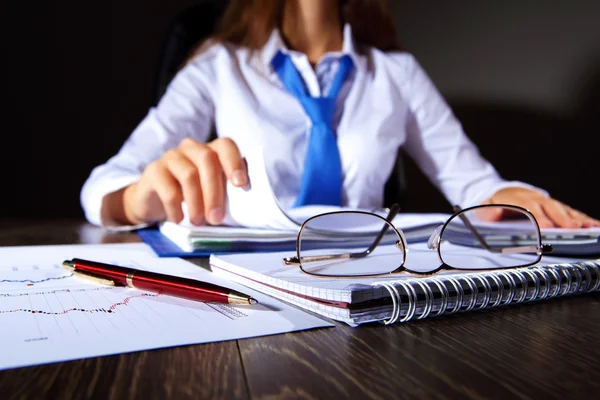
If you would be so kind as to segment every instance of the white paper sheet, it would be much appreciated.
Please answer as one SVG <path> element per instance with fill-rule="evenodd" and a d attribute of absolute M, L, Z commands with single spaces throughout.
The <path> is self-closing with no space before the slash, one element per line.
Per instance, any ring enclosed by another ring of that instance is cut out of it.
<path fill-rule="evenodd" d="M 296 232 L 302 223 L 307 219 L 315 215 L 335 211 L 357 211 L 357 208 L 317 205 L 311 205 L 287 209 L 282 208 L 272 189 L 265 166 L 261 147 L 257 147 L 245 155 L 251 187 L 249 188 L 238 188 L 227 182 L 227 193 L 226 216 L 222 224 L 231 227 L 253 228 L 256 230 L 272 230 L 287 232 Z M 448 215 L 442 214 L 413 214 L 408 219 L 400 216 L 397 222 L 403 226 L 412 227 L 435 221 L 445 221 Z M 196 227 L 190 223 L 184 206 L 185 219 L 179 224 L 192 231 L 211 235 L 214 231 L 214 227 L 206 226 Z M 378 231 L 382 228 L 378 223 L 376 227 L 363 226 L 362 229 Z M 376 212 L 385 217 L 388 213 L 383 210 L 365 210 L 364 211 Z M 236 234 L 236 230 L 231 229 L 232 234 Z M 335 230 L 336 226 L 331 226 L 330 229 Z M 270 234 L 268 231 L 264 234 Z"/>
<path fill-rule="evenodd" d="M 261 251 L 279 250 L 285 247 L 294 248 L 299 227 L 306 219 L 321 213 L 346 210 L 374 212 L 382 216 L 387 216 L 387 210 L 360 210 L 331 206 L 306 206 L 289 209 L 282 209 L 271 187 L 261 148 L 256 147 L 245 155 L 251 187 L 245 189 L 234 187 L 231 183 L 227 183 L 227 211 L 223 226 L 193 226 L 187 217 L 180 223 L 164 222 L 159 229 L 163 234 L 184 251 L 191 252 L 199 250 L 220 252 Z M 323 225 L 316 226 L 314 221 L 311 229 L 306 229 L 303 234 L 303 240 L 310 239 L 313 247 L 320 245 L 327 248 L 332 243 L 348 237 L 367 245 L 382 228 L 381 220 L 356 217 L 347 214 L 342 218 L 321 219 Z M 578 229 L 552 229 L 542 229 L 543 241 L 554 246 L 555 254 L 584 256 L 597 253 L 600 235 L 600 228 Z M 426 242 L 437 227 L 444 224 L 451 215 L 439 213 L 398 213 L 392 223 L 403 232 L 408 243 Z M 486 222 L 473 219 L 474 226 L 485 228 L 491 228 L 500 235 L 496 240 L 507 240 L 507 233 L 512 239 L 514 232 L 521 232 L 523 225 L 514 221 Z M 526 226 L 525 234 L 536 233 L 529 222 Z M 461 229 L 461 224 L 454 224 L 452 228 Z M 390 239 L 396 239 L 390 230 Z M 271 242 L 273 249 L 268 247 Z"/>
<path fill-rule="evenodd" d="M 332 325 L 325 321 L 265 295 L 219 277 L 204 269 L 180 259 L 159 259 L 144 243 L 132 244 L 19 247 L 0 248 L 0 370 L 53 362 L 182 345 L 228 340 L 288 332 Z M 258 305 L 233 307 L 223 304 L 197 302 L 126 288 L 117 288 L 92 284 L 74 277 L 60 265 L 64 259 L 83 258 L 207 281 L 241 291 L 254 297 L 259 301 Z"/>

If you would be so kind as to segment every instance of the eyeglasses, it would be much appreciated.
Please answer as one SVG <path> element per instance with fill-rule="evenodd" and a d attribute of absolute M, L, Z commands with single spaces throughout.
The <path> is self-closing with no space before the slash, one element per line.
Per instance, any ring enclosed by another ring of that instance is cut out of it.
<path fill-rule="evenodd" d="M 427 242 L 427 248 L 436 251 L 441 265 L 433 270 L 424 271 L 406 266 L 408 248 L 405 234 L 392 223 L 400 208 L 397 204 L 390 208 L 387 218 L 375 213 L 359 211 L 343 211 L 320 214 L 307 219 L 300 227 L 296 242 L 296 256 L 283 258 L 285 265 L 299 266 L 302 271 L 310 275 L 334 277 L 356 277 L 375 276 L 403 272 L 427 275 L 450 269 L 473 270 L 506 269 L 530 266 L 541 261 L 542 255 L 552 252 L 552 245 L 543 244 L 539 225 L 534 216 L 526 209 L 511 205 L 483 205 L 462 209 L 456 205 L 453 215 L 443 224 L 434 229 Z M 502 215 L 502 222 L 486 222 L 485 214 Z"/>

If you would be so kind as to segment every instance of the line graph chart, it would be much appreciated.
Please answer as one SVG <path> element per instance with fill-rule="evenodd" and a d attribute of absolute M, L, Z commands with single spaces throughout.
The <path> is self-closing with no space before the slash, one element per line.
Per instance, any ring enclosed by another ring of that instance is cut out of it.
<path fill-rule="evenodd" d="M 74 287 L 46 290 L 12 291 L 0 292 L 0 341 L 17 338 L 13 326 L 22 326 L 27 334 L 19 339 L 28 341 L 55 336 L 68 337 L 79 335 L 92 336 L 127 332 L 132 333 L 140 333 L 150 329 L 154 330 L 173 329 L 191 322 L 204 323 L 207 311 L 213 315 L 217 313 L 230 320 L 248 317 L 245 313 L 227 305 L 217 306 L 177 298 L 162 296 L 156 293 L 148 293 L 126 288 L 112 287 L 96 287 L 76 282 Z"/>
<path fill-rule="evenodd" d="M 29 285 L 27 286 L 32 286 L 33 284 L 46 282 L 54 280 L 60 280 L 68 278 L 73 276 L 72 273 L 62 276 L 43 278 L 38 280 L 26 279 L 18 280 L 20 279 L 4 279 L 0 280 L 0 283 L 24 283 Z"/>
<path fill-rule="evenodd" d="M 0 267 L 0 287 L 6 287 L 7 284 L 13 284 L 19 287 L 25 286 L 29 287 L 47 282 L 63 280 L 72 277 L 72 273 L 63 269 L 57 264 L 44 265 L 46 266 L 34 265 L 11 265 Z"/>
<path fill-rule="evenodd" d="M 126 306 L 133 299 L 139 297 L 156 297 L 160 295 L 160 293 L 153 294 L 149 293 L 140 293 L 140 294 L 129 296 L 118 302 L 112 304 L 106 308 L 69 308 L 59 311 L 53 311 L 37 310 L 24 308 L 8 310 L 0 310 L 0 314 L 23 312 L 33 314 L 56 315 L 63 315 L 72 312 L 95 313 L 113 313 L 120 306 Z M 6 293 L 0 294 L 0 298 L 5 297 L 20 297 L 36 295 L 50 295 L 60 293 L 73 293 L 94 290 L 100 290 L 113 289 L 111 288 L 107 288 L 105 289 L 61 289 L 47 292 L 29 293 L 18 293 L 14 294 Z"/>
<path fill-rule="evenodd" d="M 259 299 L 259 304 L 248 308 L 199 302 L 123 287 L 104 286 L 79 279 L 61 267 L 62 260 L 76 257 L 141 269 L 164 271 L 174 275 L 190 277 L 223 285 L 213 274 L 181 259 L 158 259 L 144 243 L 119 245 L 41 246 L 34 248 L 0 248 L 0 363 L 0 369 L 157 348 L 241 338 L 323 326 L 324 322 L 295 309 L 278 303 L 267 308 Z"/>
<path fill-rule="evenodd" d="M 206 313 L 218 314 L 229 320 L 234 320 L 247 317 L 245 313 L 227 305 L 221 304 L 217 306 L 125 288 L 94 285 L 77 279 L 72 273 L 61 268 L 59 264 L 0 265 L 0 341 L 22 341 L 27 343 L 40 341 L 55 337 L 93 336 L 110 334 L 139 333 L 150 329 L 157 331 L 168 329 L 192 322 L 205 323 Z M 111 260 L 112 263 L 135 268 L 139 267 L 133 262 Z M 21 334 L 15 333 L 14 326 L 21 326 Z"/>

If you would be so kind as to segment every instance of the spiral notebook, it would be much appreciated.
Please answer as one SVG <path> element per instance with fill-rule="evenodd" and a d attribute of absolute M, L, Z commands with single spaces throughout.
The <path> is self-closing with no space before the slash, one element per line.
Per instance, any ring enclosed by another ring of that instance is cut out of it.
<path fill-rule="evenodd" d="M 359 324 L 377 321 L 388 323 L 400 322 L 442 315 L 541 300 L 561 296 L 594 292 L 600 290 L 600 260 L 588 260 L 545 257 L 542 263 L 532 267 L 504 270 L 469 271 L 469 259 L 479 256 L 476 251 L 463 261 L 465 270 L 455 271 L 445 271 L 435 275 L 421 276 L 404 273 L 365 278 L 340 278 L 316 277 L 304 273 L 297 267 L 283 265 L 282 257 L 291 256 L 290 252 L 217 255 L 211 256 L 210 263 L 214 273 L 316 313 L 355 326 Z M 406 262 L 412 270 L 430 271 L 440 265 L 436 252 L 428 249 L 422 244 L 416 244 L 410 247 Z M 377 262 L 366 257 L 364 262 Z"/>

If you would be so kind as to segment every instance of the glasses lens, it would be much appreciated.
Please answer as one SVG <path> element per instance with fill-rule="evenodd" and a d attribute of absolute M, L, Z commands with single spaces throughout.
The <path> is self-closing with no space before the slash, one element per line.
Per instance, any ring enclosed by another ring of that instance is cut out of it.
<path fill-rule="evenodd" d="M 464 211 L 451 218 L 441 233 L 439 249 L 441 259 L 446 264 L 452 267 L 462 269 L 479 269 L 512 268 L 535 264 L 541 260 L 541 240 L 538 226 L 533 216 L 528 212 L 516 207 L 504 206 L 482 206 Z"/>
<path fill-rule="evenodd" d="M 312 274 L 326 276 L 350 276 L 383 274 L 391 272 L 400 267 L 404 261 L 403 241 L 385 219 L 373 214 L 353 212 L 342 212 L 322 215 L 307 221 L 300 234 L 299 247 L 299 254 L 303 271 Z M 384 228 L 387 228 L 380 241 L 376 244 L 378 236 Z M 395 245 L 399 240 L 401 244 L 400 248 Z"/>

